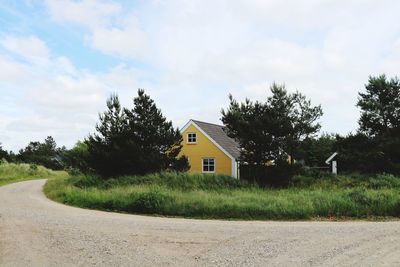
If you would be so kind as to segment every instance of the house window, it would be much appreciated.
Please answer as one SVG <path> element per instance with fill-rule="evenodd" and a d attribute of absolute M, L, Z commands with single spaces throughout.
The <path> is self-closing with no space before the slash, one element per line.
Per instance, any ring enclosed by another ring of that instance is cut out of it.
<path fill-rule="evenodd" d="M 215 171 L 215 159 L 213 158 L 203 158 L 202 161 L 202 165 L 203 173 L 214 173 Z"/>
<path fill-rule="evenodd" d="M 188 133 L 187 138 L 187 142 L 188 144 L 192 144 L 196 143 L 197 139 L 196 133 Z"/>

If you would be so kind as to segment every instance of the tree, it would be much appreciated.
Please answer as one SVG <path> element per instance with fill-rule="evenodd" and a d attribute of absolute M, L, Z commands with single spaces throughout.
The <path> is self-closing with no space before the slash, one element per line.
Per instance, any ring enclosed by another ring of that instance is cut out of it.
<path fill-rule="evenodd" d="M 127 130 L 127 124 L 126 117 L 120 104 L 118 96 L 114 94 L 110 96 L 106 103 L 108 110 L 98 116 L 100 121 L 96 126 L 96 133 L 89 136 L 85 142 L 87 149 L 87 161 L 90 168 L 101 175 L 106 176 L 126 174 L 126 159 L 132 157 L 128 155 L 129 148 L 125 145 L 128 143 L 123 137 Z M 130 151 L 133 153 L 137 153 L 139 151 Z"/>
<path fill-rule="evenodd" d="M 369 166 L 362 168 L 360 166 L 360 171 L 375 172 L 383 172 L 400 173 L 400 82 L 397 77 L 389 79 L 384 75 L 376 77 L 370 76 L 368 83 L 365 87 L 366 91 L 359 94 L 357 105 L 361 110 L 361 115 L 359 121 L 359 134 L 347 136 L 347 142 L 343 142 L 341 149 L 351 151 L 345 147 L 352 147 L 354 150 L 348 153 L 348 157 L 353 159 L 353 162 L 358 162 L 352 158 L 355 154 L 359 154 L 363 166 Z"/>
<path fill-rule="evenodd" d="M 53 138 L 54 137 L 48 136 L 43 143 L 39 142 L 40 141 L 30 142 L 26 148 L 20 150 L 16 157 L 20 161 L 28 163 L 32 163 L 42 165 L 48 168 L 57 170 L 63 168 L 61 160 L 61 156 L 65 148 L 57 148 L 57 144 Z"/>
<path fill-rule="evenodd" d="M 253 164 L 262 165 L 269 161 L 287 158 L 287 155 L 293 155 L 300 141 L 316 133 L 320 129 L 320 124 L 316 122 L 322 114 L 322 110 L 320 106 L 312 106 L 310 101 L 298 92 L 289 94 L 283 85 L 272 84 L 271 88 L 272 96 L 268 97 L 265 103 L 259 102 L 253 102 L 248 99 L 243 103 L 239 103 L 230 95 L 230 105 L 226 111 L 222 109 L 222 120 L 227 130 L 229 136 L 238 140 L 242 149 L 241 160 Z"/>
<path fill-rule="evenodd" d="M 286 151 L 291 157 L 291 163 L 293 164 L 296 157 L 296 151 L 298 151 L 301 141 L 312 136 L 318 132 L 321 126 L 316 122 L 323 114 L 321 106 L 312 106 L 311 101 L 307 100 L 305 96 L 298 92 L 291 94 L 288 93 L 284 86 L 280 86 L 274 83 L 271 87 L 272 96 L 268 99 L 267 103 L 270 102 L 270 108 L 272 111 L 273 117 L 277 122 L 273 125 L 279 129 L 278 133 L 283 137 L 277 140 L 280 144 L 280 150 Z"/>
<path fill-rule="evenodd" d="M 332 153 L 336 151 L 336 145 L 338 136 L 333 134 L 323 134 L 317 138 L 310 137 L 303 140 L 300 145 L 299 149 L 296 152 L 297 156 L 296 159 L 300 159 L 304 161 L 304 165 L 311 167 L 320 167 L 325 165 L 325 161 Z"/>
<path fill-rule="evenodd" d="M 134 108 L 131 110 L 125 109 L 125 113 L 127 117 L 128 125 L 128 133 L 136 143 L 136 146 L 139 147 L 141 153 L 140 157 L 137 157 L 137 165 L 134 170 L 141 174 L 167 169 L 168 167 L 173 166 L 182 147 L 182 137 L 178 129 L 174 129 L 171 121 L 167 121 L 160 110 L 149 96 L 145 94 L 144 90 L 140 89 L 138 91 L 138 96 L 134 100 Z"/>
<path fill-rule="evenodd" d="M 298 92 L 289 94 L 283 85 L 278 85 L 274 83 L 270 89 L 272 94 L 264 103 L 257 101 L 253 102 L 247 99 L 243 103 L 239 103 L 230 95 L 230 105 L 226 111 L 222 109 L 222 120 L 227 130 L 227 134 L 238 141 L 242 149 L 240 159 L 242 162 L 246 162 L 249 166 L 266 166 L 270 162 L 274 162 L 275 167 L 280 165 L 284 168 L 288 168 L 287 161 L 289 154 L 292 162 L 301 141 L 308 137 L 314 135 L 320 128 L 320 124 L 316 122 L 322 115 L 322 110 L 320 106 L 312 106 L 310 101 L 304 96 Z"/>
<path fill-rule="evenodd" d="M 67 150 L 63 153 L 62 158 L 63 165 L 65 169 L 74 169 L 79 170 L 85 173 L 89 172 L 89 169 L 87 161 L 88 159 L 88 148 L 86 143 L 84 142 L 78 141 L 72 149 Z"/>
<path fill-rule="evenodd" d="M 177 159 L 181 146 L 182 137 L 178 129 L 174 129 L 171 121 L 167 121 L 152 99 L 143 90 L 139 89 L 138 96 L 134 98 L 134 108 L 130 110 L 122 108 L 116 95 L 111 96 L 107 103 L 108 110 L 104 114 L 100 115 L 100 122 L 96 127 L 97 133 L 88 137 L 86 142 L 88 149 L 88 162 L 90 167 L 101 176 L 106 177 L 125 175 L 142 174 L 164 170 L 176 166 L 180 169 L 185 169 L 181 166 L 184 159 Z"/>
<path fill-rule="evenodd" d="M 400 80 L 396 77 L 389 80 L 384 74 L 377 77 L 370 76 L 368 83 L 365 87 L 367 92 L 361 93 L 360 91 L 357 106 L 361 108 L 361 116 L 359 120 L 360 130 L 370 136 L 389 135 L 400 135 Z"/>
<path fill-rule="evenodd" d="M 4 151 L 0 142 L 0 161 L 3 160 L 3 159 L 8 161 L 9 159 L 9 154 L 5 149 Z"/>

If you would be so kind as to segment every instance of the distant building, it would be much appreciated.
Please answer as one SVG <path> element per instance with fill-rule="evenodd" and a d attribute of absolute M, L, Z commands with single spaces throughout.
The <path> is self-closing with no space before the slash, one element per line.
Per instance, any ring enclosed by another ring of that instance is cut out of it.
<path fill-rule="evenodd" d="M 240 155 L 240 151 L 239 144 L 233 139 L 228 136 L 224 130 L 224 126 L 194 120 L 190 120 L 181 130 L 183 140 L 181 154 L 187 156 L 190 166 L 189 172 L 196 173 L 210 173 L 230 175 L 231 176 L 237 178 L 239 177 L 238 164 L 238 159 Z"/>

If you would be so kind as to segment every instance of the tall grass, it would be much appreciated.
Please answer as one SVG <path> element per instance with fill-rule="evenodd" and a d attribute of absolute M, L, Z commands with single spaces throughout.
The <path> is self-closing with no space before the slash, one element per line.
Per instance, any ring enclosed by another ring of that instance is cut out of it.
<path fill-rule="evenodd" d="M 116 187 L 122 187 L 134 185 L 156 185 L 184 191 L 195 190 L 199 189 L 202 190 L 208 190 L 229 189 L 243 187 L 248 185 L 235 179 L 230 176 L 222 175 L 214 175 L 194 174 L 171 172 L 163 172 L 159 173 L 155 173 L 142 176 L 122 176 L 104 180 L 96 176 L 83 176 L 85 175 L 70 177 L 69 182 L 73 185 L 80 188 L 96 187 L 104 189 Z"/>
<path fill-rule="evenodd" d="M 46 179 L 59 177 L 62 178 L 66 177 L 68 174 L 63 171 L 53 171 L 48 169 L 44 167 L 33 164 L 18 163 L 8 163 L 4 161 L 0 161 L 0 186 L 11 183 L 16 182 L 27 180 L 36 179 L 42 179 L 40 178 Z"/>
<path fill-rule="evenodd" d="M 240 183 L 230 177 L 214 175 L 163 173 L 144 176 L 127 176 L 106 181 L 93 177 L 74 177 L 49 181 L 45 186 L 45 192 L 48 197 L 63 203 L 86 208 L 142 214 L 155 214 L 167 216 L 177 216 L 195 218 L 244 219 L 264 219 L 289 220 L 323 218 L 369 218 L 385 216 L 400 217 L 400 189 L 392 179 L 398 181 L 399 177 L 387 178 L 397 186 L 364 187 L 360 185 L 351 187 L 334 185 L 330 187 L 326 185 L 320 186 L 311 183 L 307 186 L 297 187 L 293 186 L 286 189 L 271 189 L 258 187 Z"/>
<path fill-rule="evenodd" d="M 377 174 L 369 175 L 363 174 L 354 173 L 346 175 L 340 175 L 336 176 L 328 174 L 321 175 L 307 176 L 297 176 L 292 179 L 292 187 L 309 188 L 323 188 L 327 189 L 329 188 L 333 189 L 342 188 L 355 188 L 359 187 L 371 189 L 393 189 L 395 188 L 400 189 L 400 177 L 389 174 Z"/>

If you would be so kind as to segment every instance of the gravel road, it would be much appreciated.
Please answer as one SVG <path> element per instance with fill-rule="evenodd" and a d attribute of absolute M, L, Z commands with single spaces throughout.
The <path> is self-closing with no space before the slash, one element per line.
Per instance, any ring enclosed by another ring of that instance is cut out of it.
<path fill-rule="evenodd" d="M 0 266 L 186 266 L 400 266 L 400 222 L 277 222 L 273 221 L 263 222 L 195 220 L 130 215 L 87 210 L 66 206 L 50 201 L 43 195 L 42 190 L 45 180 L 35 180 L 8 185 L 0 188 Z"/>

